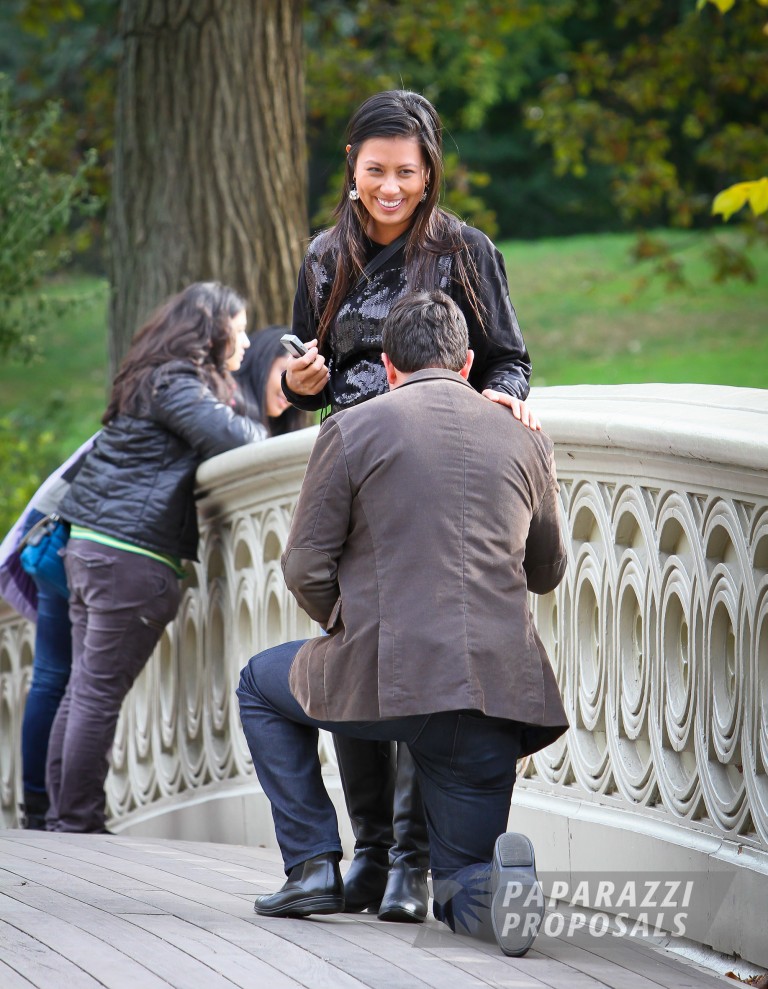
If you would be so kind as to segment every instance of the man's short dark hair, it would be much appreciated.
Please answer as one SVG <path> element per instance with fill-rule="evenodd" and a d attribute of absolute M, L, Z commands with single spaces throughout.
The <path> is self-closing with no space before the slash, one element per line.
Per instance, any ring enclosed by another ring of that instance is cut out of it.
<path fill-rule="evenodd" d="M 425 368 L 436 367 L 459 371 L 466 364 L 468 345 L 468 332 L 465 317 L 454 301 L 444 292 L 437 290 L 412 292 L 406 295 L 393 305 L 383 325 L 382 338 L 383 349 L 396 369 L 404 373 L 409 373 Z"/>

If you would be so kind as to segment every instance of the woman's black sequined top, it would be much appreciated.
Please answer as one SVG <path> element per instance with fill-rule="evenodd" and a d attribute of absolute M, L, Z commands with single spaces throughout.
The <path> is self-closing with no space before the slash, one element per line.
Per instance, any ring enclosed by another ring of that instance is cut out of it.
<path fill-rule="evenodd" d="M 326 358 L 330 373 L 329 384 L 324 393 L 312 396 L 297 395 L 289 389 L 283 375 L 283 389 L 289 401 L 298 408 L 311 411 L 330 403 L 333 413 L 388 391 L 386 376 L 380 357 L 382 351 L 381 334 L 383 323 L 393 304 L 408 291 L 402 247 L 365 282 L 351 291 L 342 304 L 321 349 Z M 470 348 L 476 353 L 469 380 L 478 392 L 490 387 L 524 400 L 528 396 L 531 364 L 510 298 L 503 258 L 487 236 L 475 228 L 463 224 L 461 234 L 474 261 L 478 279 L 475 289 L 484 307 L 485 327 L 481 325 L 460 283 L 452 277 L 452 257 L 444 256 L 438 262 L 438 288 L 448 293 L 462 310 L 468 324 Z M 293 330 L 303 341 L 316 338 L 319 319 L 329 295 L 334 275 L 333 259 L 325 249 L 328 235 L 326 231 L 317 236 L 309 246 L 300 271 L 293 315 Z M 381 246 L 372 243 L 368 260 L 381 250 Z"/>

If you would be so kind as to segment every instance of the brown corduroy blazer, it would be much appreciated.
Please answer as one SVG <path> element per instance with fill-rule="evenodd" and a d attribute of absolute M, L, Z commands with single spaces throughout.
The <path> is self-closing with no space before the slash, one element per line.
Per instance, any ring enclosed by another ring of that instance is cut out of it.
<path fill-rule="evenodd" d="M 509 410 L 482 397 L 458 374 L 441 368 L 418 371 L 394 391 L 332 416 L 323 424 L 311 455 L 282 562 L 286 583 L 306 612 L 330 632 L 302 645 L 291 668 L 290 688 L 307 714 L 322 720 L 365 721 L 450 710 L 471 710 L 527 724 L 525 751 L 536 751 L 566 731 L 567 722 L 554 675 L 530 614 L 526 593 L 552 591 L 565 573 L 566 553 L 560 527 L 552 441 L 543 433 L 525 428 Z"/>

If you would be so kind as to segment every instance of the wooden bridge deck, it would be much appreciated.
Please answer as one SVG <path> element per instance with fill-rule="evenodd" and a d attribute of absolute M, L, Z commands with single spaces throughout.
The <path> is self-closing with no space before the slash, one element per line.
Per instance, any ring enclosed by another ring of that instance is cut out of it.
<path fill-rule="evenodd" d="M 284 880 L 279 857 L 273 850 L 218 844 L 114 836 L 58 835 L 18 830 L 0 830 L 0 989 L 168 989 L 299 989 L 459 989 L 499 987 L 566 989 L 703 989 L 737 984 L 638 938 L 558 938 L 542 934 L 525 959 L 505 958 L 496 947 L 454 936 L 433 919 L 422 925 L 384 923 L 369 915 L 343 915 L 307 920 L 258 918 L 251 907 L 255 893 L 276 890 Z"/>

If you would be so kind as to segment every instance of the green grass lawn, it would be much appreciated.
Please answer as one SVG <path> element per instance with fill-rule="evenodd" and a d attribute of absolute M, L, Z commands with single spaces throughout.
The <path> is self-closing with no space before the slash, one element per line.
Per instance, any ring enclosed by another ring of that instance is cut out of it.
<path fill-rule="evenodd" d="M 669 292 L 661 279 L 652 280 L 644 290 L 637 291 L 637 283 L 650 269 L 650 262 L 636 263 L 629 257 L 634 235 L 581 236 L 565 239 L 500 244 L 506 260 L 512 300 L 516 308 L 533 363 L 535 385 L 640 383 L 644 382 L 690 382 L 768 388 L 768 246 L 751 247 L 749 254 L 758 276 L 753 284 L 733 280 L 717 285 L 704 257 L 704 240 L 698 235 L 674 232 L 662 235 L 676 247 L 676 257 L 683 263 L 688 286 Z M 739 235 L 729 232 L 719 235 L 737 241 Z"/>
<path fill-rule="evenodd" d="M 46 292 L 61 298 L 77 297 L 77 304 L 37 334 L 41 356 L 29 365 L 5 362 L 0 365 L 0 418 L 12 413 L 23 429 L 25 422 L 34 422 L 38 427 L 48 425 L 54 433 L 56 445 L 64 457 L 99 427 L 99 419 L 106 405 L 108 377 L 107 366 L 107 313 L 108 285 L 103 279 L 78 276 L 55 282 L 46 288 Z"/>

